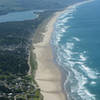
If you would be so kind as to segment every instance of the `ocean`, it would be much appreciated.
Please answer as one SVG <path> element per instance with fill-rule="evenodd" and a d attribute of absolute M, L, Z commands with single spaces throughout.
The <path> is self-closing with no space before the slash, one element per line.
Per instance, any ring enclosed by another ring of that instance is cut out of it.
<path fill-rule="evenodd" d="M 53 33 L 52 35 L 51 44 L 54 50 L 55 54 L 56 61 L 60 66 L 62 68 L 65 70 L 67 78 L 66 79 L 64 84 L 64 88 L 67 93 L 68 100 L 100 100 L 100 50 L 99 52 L 100 48 L 100 0 L 89 0 L 91 1 L 86 1 L 73 5 L 66 10 L 57 20 L 55 24 Z"/>

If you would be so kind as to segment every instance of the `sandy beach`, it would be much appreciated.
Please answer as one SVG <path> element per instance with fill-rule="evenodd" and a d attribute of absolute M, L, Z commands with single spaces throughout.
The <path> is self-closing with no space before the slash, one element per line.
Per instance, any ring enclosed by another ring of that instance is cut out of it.
<path fill-rule="evenodd" d="M 35 44 L 33 44 L 35 48 L 33 51 L 36 55 L 36 59 L 37 61 L 38 67 L 36 71 L 35 79 L 39 86 L 41 90 L 42 95 L 43 93 L 44 100 L 66 100 L 66 95 L 65 97 L 64 91 L 62 87 L 62 76 L 61 72 L 54 62 L 53 59 L 52 50 L 50 46 L 50 40 L 52 32 L 54 27 L 54 23 L 55 23 L 58 17 L 61 13 L 64 13 L 62 12 L 56 12 L 53 16 L 49 21 L 46 26 L 46 31 L 42 33 L 43 35 L 44 36 L 42 41 Z"/>
<path fill-rule="evenodd" d="M 74 5 L 74 4 L 68 7 L 64 10 L 62 11 L 56 12 L 48 22 L 48 23 L 45 24 L 47 25 L 44 25 L 46 29 L 46 31 L 41 33 L 43 37 L 43 40 L 35 44 L 33 42 L 33 46 L 36 48 L 32 51 L 36 54 L 37 65 L 38 64 L 36 72 L 35 79 L 39 86 L 41 90 L 41 92 L 44 98 L 44 100 L 67 100 L 67 96 L 66 96 L 64 91 L 62 82 L 63 76 L 63 75 L 60 69 L 55 63 L 54 61 L 52 49 L 50 45 L 50 41 L 51 37 L 54 27 L 54 25 L 58 17 L 65 12 L 69 11 L 70 8 L 75 8 L 75 7 L 84 3 L 87 3 L 85 2 L 79 2 Z"/>

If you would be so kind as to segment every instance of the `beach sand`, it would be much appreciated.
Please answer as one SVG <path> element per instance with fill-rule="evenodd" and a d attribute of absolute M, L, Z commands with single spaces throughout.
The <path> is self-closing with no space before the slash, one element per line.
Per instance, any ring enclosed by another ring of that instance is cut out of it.
<path fill-rule="evenodd" d="M 41 90 L 41 92 L 44 98 L 44 100 L 67 100 L 67 97 L 65 92 L 63 88 L 63 86 L 64 82 L 63 82 L 66 77 L 63 77 L 66 75 L 63 75 L 64 71 L 63 72 L 62 74 L 62 70 L 56 65 L 58 64 L 55 64 L 53 55 L 51 46 L 50 45 L 50 41 L 51 37 L 54 27 L 54 25 L 58 17 L 64 13 L 68 11 L 69 11 L 70 8 L 75 8 L 75 6 L 83 4 L 83 3 L 79 2 L 74 5 L 73 3 L 71 6 L 69 6 L 62 11 L 56 12 L 48 22 L 44 25 L 46 29 L 46 31 L 44 32 L 40 33 L 38 32 L 41 30 L 42 31 L 45 29 L 40 29 L 42 27 L 43 25 L 39 27 L 39 31 L 38 29 L 37 34 L 39 35 L 34 36 L 34 39 L 39 42 L 33 42 L 33 47 L 36 49 L 33 49 L 33 53 L 37 54 L 36 55 L 36 58 L 38 66 L 36 67 L 38 67 L 36 71 L 35 79 L 39 86 Z M 37 38 L 40 38 L 38 41 Z M 42 35 L 42 36 L 39 34 L 41 33 Z M 87 0 L 86 2 L 88 2 Z M 84 2 L 85 4 L 85 1 Z"/>
<path fill-rule="evenodd" d="M 56 12 L 53 16 L 48 22 L 46 26 L 46 31 L 42 33 L 43 35 L 43 39 L 42 41 L 35 44 L 33 42 L 33 45 L 35 49 L 32 51 L 36 54 L 36 58 L 38 66 L 38 67 L 36 71 L 35 79 L 39 86 L 41 90 L 41 92 L 44 98 L 44 100 L 66 100 L 66 95 L 65 97 L 64 91 L 62 87 L 62 74 L 58 67 L 54 62 L 53 59 L 52 50 L 50 46 L 50 43 L 51 35 L 53 31 L 54 25 L 58 17 L 61 13 L 64 13 L 62 12 Z"/>

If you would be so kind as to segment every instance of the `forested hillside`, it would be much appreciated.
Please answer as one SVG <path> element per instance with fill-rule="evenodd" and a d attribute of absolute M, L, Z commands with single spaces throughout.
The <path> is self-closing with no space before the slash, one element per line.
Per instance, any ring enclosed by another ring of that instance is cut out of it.
<path fill-rule="evenodd" d="M 61 9 L 67 6 L 68 5 L 78 1 L 84 1 L 82 0 L 0 0 L 0 14 L 4 14 L 10 12 L 16 11 L 29 10 L 38 10 L 36 9 L 42 10 L 43 8 L 43 10 L 47 9 L 51 10 L 50 9 L 56 10 L 54 9 Z"/>

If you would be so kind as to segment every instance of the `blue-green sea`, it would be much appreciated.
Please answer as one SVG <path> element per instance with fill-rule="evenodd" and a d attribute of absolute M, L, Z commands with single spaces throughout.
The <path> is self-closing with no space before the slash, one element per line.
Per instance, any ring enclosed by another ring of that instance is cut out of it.
<path fill-rule="evenodd" d="M 55 29 L 52 36 L 52 39 L 51 43 L 54 48 L 54 52 L 56 53 L 56 62 L 65 70 L 66 74 L 67 77 L 65 81 L 64 86 L 65 91 L 67 91 L 67 96 L 69 100 L 100 100 L 100 0 L 95 0 L 93 1 L 91 0 L 87 2 L 82 2 L 74 5 L 68 8 L 57 20 L 54 27 L 55 27 Z"/>

